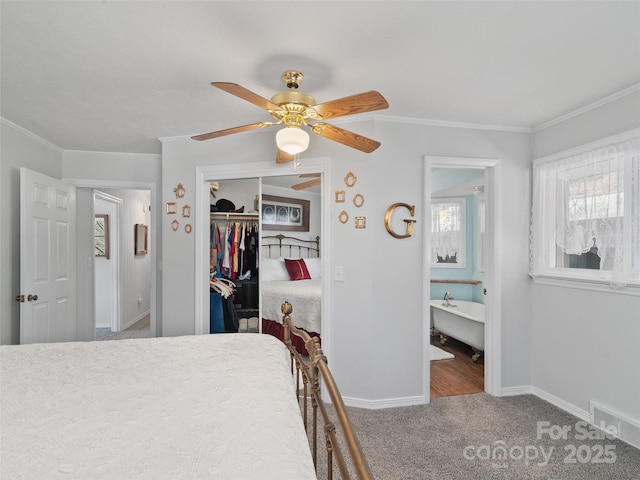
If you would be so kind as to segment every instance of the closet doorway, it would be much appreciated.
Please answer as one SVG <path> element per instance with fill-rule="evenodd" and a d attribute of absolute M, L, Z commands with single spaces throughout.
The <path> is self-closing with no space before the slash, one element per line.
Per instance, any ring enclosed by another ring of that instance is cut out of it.
<path fill-rule="evenodd" d="M 210 240 L 210 182 L 219 181 L 256 179 L 259 183 L 259 199 L 265 190 L 275 186 L 268 183 L 273 178 L 272 184 L 276 182 L 276 176 L 282 180 L 289 176 L 292 183 L 300 183 L 299 175 L 312 174 L 320 174 L 322 179 L 330 179 L 330 158 L 320 157 L 306 160 L 294 170 L 290 164 L 278 164 L 271 162 L 196 167 L 196 197 L 201 208 L 197 208 L 195 221 L 196 243 L 196 300 L 194 334 L 209 334 L 210 326 L 209 276 Z M 320 187 L 320 204 L 319 225 L 321 239 L 330 238 L 330 225 L 329 216 L 324 213 L 330 210 L 330 181 L 322 181 Z M 322 317 L 329 318 L 324 314 L 330 310 L 329 278 L 325 275 L 322 279 Z M 331 257 L 326 241 L 320 240 L 321 269 L 329 272 Z M 328 322 L 322 321 L 322 333 L 324 339 L 330 338 Z M 330 349 L 330 342 L 323 340 L 323 351 Z M 250 207 L 255 209 L 253 195 Z"/>
<path fill-rule="evenodd" d="M 425 364 L 425 394 L 427 398 L 481 392 L 499 394 L 501 389 L 500 374 L 500 291 L 496 286 L 500 285 L 499 221 L 499 161 L 490 159 L 439 157 L 425 157 L 425 276 L 425 350 L 429 359 Z M 477 320 L 468 320 L 467 315 Z"/>

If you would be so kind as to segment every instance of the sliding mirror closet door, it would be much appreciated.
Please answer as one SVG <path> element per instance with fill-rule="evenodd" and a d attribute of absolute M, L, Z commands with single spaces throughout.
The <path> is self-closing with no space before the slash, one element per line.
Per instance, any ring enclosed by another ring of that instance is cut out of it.
<path fill-rule="evenodd" d="M 320 174 L 262 177 L 262 196 L 260 204 L 261 235 L 261 248 L 259 265 L 260 279 L 261 331 L 282 338 L 282 320 L 281 305 L 286 298 L 293 306 L 292 318 L 294 325 L 307 331 L 313 336 L 320 336 L 321 329 L 322 279 L 323 275 L 320 256 L 320 242 L 324 241 L 322 234 L 322 195 Z M 295 347 L 303 353 L 307 352 L 300 341 Z"/>

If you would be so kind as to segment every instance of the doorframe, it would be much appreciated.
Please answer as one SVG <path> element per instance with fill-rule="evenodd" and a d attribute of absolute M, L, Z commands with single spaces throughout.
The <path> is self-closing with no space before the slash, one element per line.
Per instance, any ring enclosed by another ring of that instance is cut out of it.
<path fill-rule="evenodd" d="M 62 181 L 76 186 L 80 188 L 103 189 L 129 189 L 150 190 L 151 218 L 151 223 L 150 227 L 151 231 L 150 254 L 151 269 L 150 276 L 151 289 L 150 296 L 150 335 L 154 338 L 157 334 L 157 316 L 158 312 L 157 305 L 158 294 L 157 269 L 158 249 L 157 244 L 160 233 L 161 220 L 160 209 L 157 205 L 158 185 L 153 182 L 123 181 L 113 180 L 82 179 L 71 178 L 63 178 Z M 95 332 L 95 316 L 94 314 L 93 323 Z M 77 268 L 82 267 L 77 264 Z"/>
<path fill-rule="evenodd" d="M 201 166 L 195 168 L 195 233 L 195 302 L 194 331 L 196 335 L 209 333 L 208 313 L 209 309 L 209 240 L 210 230 L 209 226 L 210 202 L 208 182 L 230 180 L 257 178 L 259 182 L 259 195 L 262 195 L 262 178 L 311 173 L 322 173 L 321 199 L 321 226 L 320 255 L 323 273 L 322 277 L 321 334 L 323 341 L 323 351 L 328 357 L 330 350 L 330 326 L 331 293 L 329 276 L 331 261 L 331 223 L 329 214 L 331 210 L 331 163 L 329 157 L 316 157 L 314 158 L 305 158 L 293 172 L 292 163 L 278 164 L 272 161 L 256 163 L 243 163 Z M 260 235 L 259 250 L 263 246 Z"/>
<path fill-rule="evenodd" d="M 112 291 L 114 292 L 114 317 L 112 320 L 111 328 L 113 332 L 120 332 L 122 325 L 122 310 L 120 280 L 121 276 L 120 269 L 121 238 L 120 234 L 121 228 L 120 222 L 122 211 L 123 200 L 114 196 L 108 194 L 98 189 L 92 189 L 94 202 L 94 217 L 95 215 L 95 200 L 99 199 L 114 205 L 116 214 L 114 220 L 109 222 L 109 234 L 112 239 L 116 239 L 116 242 L 110 242 L 114 248 L 110 248 L 110 256 L 113 254 L 114 265 L 111 280 Z M 94 289 L 96 282 L 96 278 L 95 259 L 94 262 Z M 97 295 L 94 293 L 94 313 L 97 301 Z M 94 332 L 96 328 L 96 318 L 94 315 Z M 95 239 L 92 243 L 95 250 Z"/>
<path fill-rule="evenodd" d="M 424 155 L 423 200 L 423 235 L 425 240 L 423 244 L 423 291 L 430 292 L 431 278 L 430 252 L 431 242 L 431 168 L 474 168 L 484 170 L 485 184 L 485 219 L 486 223 L 485 248 L 485 277 L 483 282 L 489 294 L 485 297 L 485 317 L 491 319 L 485 326 L 485 379 L 484 386 L 485 392 L 495 396 L 500 396 L 502 391 L 501 308 L 502 240 L 501 159 L 488 158 L 432 156 Z M 423 324 L 424 342 L 423 355 L 425 398 L 430 400 L 430 373 L 428 353 L 428 346 L 430 342 L 430 294 L 423 304 Z"/>

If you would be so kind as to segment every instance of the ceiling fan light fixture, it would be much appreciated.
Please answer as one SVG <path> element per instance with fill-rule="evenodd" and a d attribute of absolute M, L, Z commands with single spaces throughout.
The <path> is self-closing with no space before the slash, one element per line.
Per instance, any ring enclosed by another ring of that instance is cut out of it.
<path fill-rule="evenodd" d="M 309 134 L 305 131 L 298 127 L 294 126 L 290 127 L 286 127 L 278 131 L 276 135 L 276 142 L 279 149 L 287 153 L 294 155 L 303 152 L 308 148 L 309 142 Z"/>

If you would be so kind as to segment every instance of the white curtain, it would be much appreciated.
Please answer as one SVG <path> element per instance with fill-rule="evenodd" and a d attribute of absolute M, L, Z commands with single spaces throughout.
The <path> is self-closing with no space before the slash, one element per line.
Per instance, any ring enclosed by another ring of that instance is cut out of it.
<path fill-rule="evenodd" d="M 640 138 L 634 138 L 570 156 L 534 167 L 534 183 L 533 236 L 539 240 L 532 250 L 532 255 L 539 257 L 531 263 L 537 267 L 552 266 L 563 267 L 556 264 L 554 243 L 563 254 L 582 255 L 595 248 L 600 261 L 600 271 L 617 287 L 640 279 Z"/>
<path fill-rule="evenodd" d="M 458 255 L 462 250 L 464 243 L 462 224 L 463 219 L 462 214 L 462 208 L 464 204 L 457 202 L 442 202 L 438 203 L 432 203 L 432 261 L 435 263 L 439 257 L 443 259 L 450 258 Z"/>

